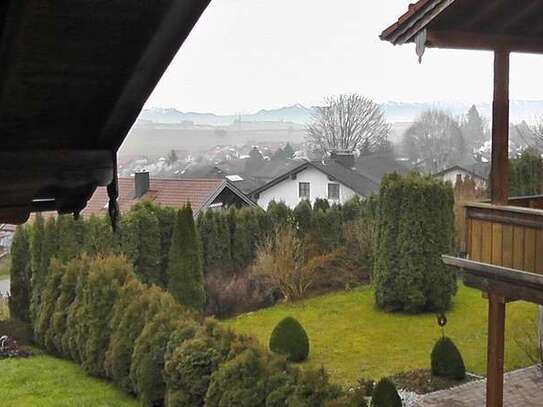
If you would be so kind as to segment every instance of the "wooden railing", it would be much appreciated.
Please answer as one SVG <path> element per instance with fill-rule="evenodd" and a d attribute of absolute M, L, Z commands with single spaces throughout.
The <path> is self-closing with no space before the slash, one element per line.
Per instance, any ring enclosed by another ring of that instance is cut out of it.
<path fill-rule="evenodd" d="M 507 206 L 498 206 L 487 203 L 469 203 L 465 205 L 466 215 L 466 249 L 469 259 L 478 262 L 491 264 L 533 273 L 543 274 L 543 196 L 512 198 Z"/>

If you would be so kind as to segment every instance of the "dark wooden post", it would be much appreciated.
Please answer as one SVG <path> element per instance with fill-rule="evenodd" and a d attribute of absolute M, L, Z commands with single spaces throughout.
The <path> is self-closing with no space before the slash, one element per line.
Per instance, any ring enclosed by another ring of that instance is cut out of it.
<path fill-rule="evenodd" d="M 487 373 L 486 402 L 486 407 L 503 407 L 504 362 L 504 342 L 505 320 L 505 299 L 491 292 L 488 295 L 489 302 L 488 325 Z"/>
<path fill-rule="evenodd" d="M 494 60 L 494 89 L 493 112 L 492 141 L 491 194 L 492 203 L 498 205 L 506 205 L 508 201 L 508 176 L 509 120 L 509 76 L 510 54 L 509 50 L 496 50 Z M 506 300 L 491 291 L 488 294 L 489 307 L 488 318 L 487 378 L 486 399 L 486 407 L 503 407 L 504 365 L 504 341 Z"/>
<path fill-rule="evenodd" d="M 491 178 L 491 198 L 493 204 L 502 205 L 506 205 L 508 201 L 508 156 L 509 134 L 509 60 L 510 54 L 508 50 L 496 50 L 494 61 L 494 98 L 493 102 L 492 147 Z"/>

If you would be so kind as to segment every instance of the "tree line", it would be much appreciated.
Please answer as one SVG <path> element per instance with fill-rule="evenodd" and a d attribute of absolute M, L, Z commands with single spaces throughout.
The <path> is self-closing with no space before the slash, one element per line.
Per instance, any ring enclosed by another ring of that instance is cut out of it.
<path fill-rule="evenodd" d="M 315 289 L 323 291 L 367 281 L 370 267 L 368 254 L 360 252 L 360 236 L 353 232 L 355 227 L 359 228 L 365 204 L 357 199 L 342 206 L 331 206 L 324 200 L 316 202 L 314 206 L 304 201 L 293 211 L 282 203 L 272 202 L 267 210 L 248 208 L 202 212 L 195 223 L 190 206 L 178 211 L 146 202 L 140 203 L 122 216 L 117 234 L 113 234 L 106 218 L 97 216 L 76 220 L 69 216 L 44 218 L 38 214 L 32 225 L 17 228 L 12 249 L 12 271 L 11 288 L 13 314 L 26 321 L 31 317 L 25 310 L 34 308 L 29 294 L 31 286 L 41 286 L 51 257 L 64 262 L 82 255 L 123 255 L 128 259 L 141 282 L 169 290 L 181 303 L 222 317 L 271 305 L 281 298 L 281 289 L 250 273 L 260 247 L 264 246 L 275 234 L 276 229 L 286 227 L 293 228 L 306 247 L 305 254 L 310 258 L 337 251 L 336 261 L 327 263 L 326 270 L 322 270 L 321 284 L 315 284 Z"/>

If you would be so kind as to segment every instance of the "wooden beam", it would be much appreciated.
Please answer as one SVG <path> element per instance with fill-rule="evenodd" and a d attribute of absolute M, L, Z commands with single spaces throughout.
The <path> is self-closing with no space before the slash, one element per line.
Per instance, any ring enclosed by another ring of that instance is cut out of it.
<path fill-rule="evenodd" d="M 476 32 L 448 31 L 433 31 L 431 30 L 427 32 L 427 46 L 430 47 L 450 49 L 480 50 L 485 51 L 507 50 L 513 52 L 539 54 L 543 54 L 543 40 L 538 38 L 518 36 L 485 34 Z"/>
<path fill-rule="evenodd" d="M 442 259 L 445 264 L 464 270 L 468 273 L 478 276 L 492 282 L 499 281 L 519 287 L 529 287 L 541 293 L 539 298 L 543 298 L 543 275 L 505 267 L 496 265 L 488 264 L 466 259 L 443 255 Z M 511 298 L 518 298 L 512 294 Z"/>
<path fill-rule="evenodd" d="M 504 298 L 506 302 L 521 301 L 531 302 L 537 304 L 543 304 L 543 293 L 541 289 L 537 289 L 513 283 L 495 280 L 466 272 L 463 278 L 464 285 L 468 287 L 480 290 L 484 293 L 493 292 Z"/>
<path fill-rule="evenodd" d="M 496 50 L 494 58 L 494 91 L 492 133 L 492 151 L 491 174 L 491 200 L 493 204 L 500 205 L 508 205 L 508 167 L 509 131 L 509 70 L 510 54 L 508 50 Z"/>
<path fill-rule="evenodd" d="M 504 362 L 504 347 L 505 325 L 505 313 L 506 305 L 504 299 L 494 292 L 489 292 L 488 328 L 487 368 L 486 404 L 486 407 L 503 407 Z"/>

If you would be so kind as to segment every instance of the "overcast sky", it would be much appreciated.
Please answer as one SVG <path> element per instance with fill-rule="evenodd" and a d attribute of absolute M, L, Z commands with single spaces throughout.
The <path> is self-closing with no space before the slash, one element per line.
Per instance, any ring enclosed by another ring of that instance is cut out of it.
<path fill-rule="evenodd" d="M 226 113 L 248 113 L 263 108 L 273 108 L 300 103 L 308 106 L 318 104 L 326 96 L 349 92 L 357 92 L 380 101 L 413 101 L 458 100 L 470 102 L 491 101 L 492 57 L 490 53 L 428 49 L 421 66 L 418 62 L 413 45 L 395 47 L 378 39 L 379 33 L 396 20 L 413 0 L 234 0 L 213 0 L 210 5 L 181 49 L 149 100 L 146 106 L 173 107 L 183 111 Z M 543 56 L 514 55 L 512 60 L 511 99 L 543 99 Z"/>

